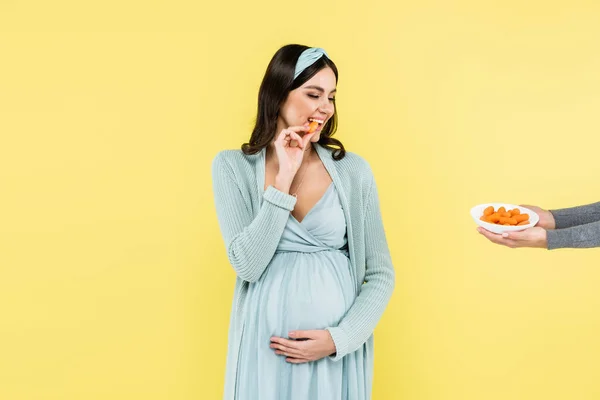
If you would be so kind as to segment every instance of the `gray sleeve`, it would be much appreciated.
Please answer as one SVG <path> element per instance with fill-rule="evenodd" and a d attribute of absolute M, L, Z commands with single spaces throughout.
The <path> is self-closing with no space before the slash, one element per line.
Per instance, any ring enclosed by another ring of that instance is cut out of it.
<path fill-rule="evenodd" d="M 554 217 L 556 224 L 556 229 L 562 229 L 590 223 L 600 221 L 600 202 L 592 204 L 568 208 L 553 210 L 550 211 Z"/>
<path fill-rule="evenodd" d="M 547 231 L 547 237 L 548 249 L 550 250 L 562 248 L 585 248 L 600 247 L 600 221 L 590 223 L 567 228 Z"/>

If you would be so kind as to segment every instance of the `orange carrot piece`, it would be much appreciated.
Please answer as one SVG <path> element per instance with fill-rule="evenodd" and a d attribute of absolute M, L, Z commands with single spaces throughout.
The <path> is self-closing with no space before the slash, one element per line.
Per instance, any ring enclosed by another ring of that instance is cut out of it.
<path fill-rule="evenodd" d="M 315 121 L 311 121 L 309 125 L 308 132 L 309 134 L 314 132 L 317 128 L 319 124 Z"/>

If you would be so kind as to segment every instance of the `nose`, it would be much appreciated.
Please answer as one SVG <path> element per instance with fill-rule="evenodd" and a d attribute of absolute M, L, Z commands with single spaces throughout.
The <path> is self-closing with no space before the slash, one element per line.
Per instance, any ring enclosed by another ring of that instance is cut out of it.
<path fill-rule="evenodd" d="M 325 101 L 320 104 L 318 110 L 320 113 L 325 114 L 326 117 L 331 117 L 329 116 L 333 115 L 334 110 L 334 106 L 329 99 L 325 96 Z"/>

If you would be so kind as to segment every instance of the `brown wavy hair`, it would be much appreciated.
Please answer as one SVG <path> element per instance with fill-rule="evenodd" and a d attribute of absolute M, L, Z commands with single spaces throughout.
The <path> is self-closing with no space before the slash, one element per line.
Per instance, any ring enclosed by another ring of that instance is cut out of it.
<path fill-rule="evenodd" d="M 302 45 L 291 44 L 282 47 L 275 53 L 268 66 L 260 87 L 258 95 L 258 105 L 256 121 L 249 142 L 242 145 L 241 149 L 246 155 L 256 154 L 271 143 L 275 139 L 278 118 L 280 109 L 291 91 L 299 87 L 321 70 L 328 67 L 332 69 L 335 75 L 337 85 L 338 77 L 338 71 L 336 65 L 327 57 L 323 56 L 305 70 L 294 80 L 294 75 L 296 63 L 302 52 L 310 47 Z M 319 144 L 332 150 L 334 159 L 339 160 L 343 158 L 346 152 L 344 146 L 339 140 L 332 137 L 337 129 L 338 116 L 336 106 L 332 117 L 327 121 L 320 134 Z"/>

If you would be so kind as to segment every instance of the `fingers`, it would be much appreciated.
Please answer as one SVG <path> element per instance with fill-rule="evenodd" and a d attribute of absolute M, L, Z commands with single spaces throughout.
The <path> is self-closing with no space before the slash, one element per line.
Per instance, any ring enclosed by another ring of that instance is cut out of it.
<path fill-rule="evenodd" d="M 481 229 L 480 232 L 481 234 L 494 243 L 499 244 L 503 244 L 503 239 L 501 235 L 495 234 L 491 232 L 484 229 Z"/>
<path fill-rule="evenodd" d="M 302 138 L 303 142 L 303 146 L 301 147 L 305 148 L 308 143 L 309 143 L 311 139 L 316 133 L 317 132 L 312 132 L 314 133 L 307 134 Z"/>
<path fill-rule="evenodd" d="M 286 145 L 286 141 L 287 141 L 289 137 L 290 136 L 286 134 L 286 130 L 282 130 L 277 137 L 274 143 L 276 147 L 283 147 Z"/>
<path fill-rule="evenodd" d="M 307 125 L 299 126 L 293 126 L 286 128 L 289 130 L 297 133 L 302 132 L 307 132 L 309 128 L 307 123 Z"/>
<path fill-rule="evenodd" d="M 526 231 L 516 231 L 514 232 L 506 232 L 502 234 L 502 237 L 508 239 L 519 241 L 527 239 L 527 235 Z"/>
<path fill-rule="evenodd" d="M 311 360 L 299 358 L 286 358 L 286 361 L 293 364 L 298 364 L 310 362 Z"/>
<path fill-rule="evenodd" d="M 295 341 L 282 338 L 278 337 L 272 337 L 271 340 L 271 345 L 276 344 L 280 345 L 296 350 L 303 350 L 305 347 L 305 342 L 299 341 Z"/>
<path fill-rule="evenodd" d="M 306 359 L 307 356 L 304 352 L 304 343 L 285 339 L 284 338 L 272 337 L 270 347 L 271 348 L 276 350 L 276 354 L 297 359 Z"/>
<path fill-rule="evenodd" d="M 520 205 L 520 207 L 528 208 L 529 209 L 534 210 L 538 209 L 538 210 L 542 208 L 534 205 L 525 204 L 521 204 L 523 205 Z"/>
<path fill-rule="evenodd" d="M 306 132 L 308 129 L 308 127 L 304 126 L 292 126 L 282 130 L 279 135 L 279 137 L 287 135 L 294 133 L 298 134 L 300 132 Z"/>
<path fill-rule="evenodd" d="M 287 129 L 283 129 L 278 136 L 275 143 L 283 147 L 297 147 L 304 148 L 305 142 L 302 137 L 298 134 L 296 130 L 289 128 Z M 297 127 L 291 127 L 294 128 L 299 128 Z"/>
<path fill-rule="evenodd" d="M 288 137 L 290 138 L 290 142 L 289 143 L 290 147 L 297 147 L 304 148 L 304 142 L 302 138 L 297 133 L 292 131 Z"/>
<path fill-rule="evenodd" d="M 300 358 L 306 358 L 305 354 L 299 350 L 290 348 L 279 344 L 271 343 L 270 348 L 275 350 L 275 354 L 282 355 L 287 357 Z"/>
<path fill-rule="evenodd" d="M 517 246 L 518 243 L 515 240 L 503 237 L 502 235 L 496 234 L 493 233 L 483 228 L 477 228 L 478 232 L 484 236 L 489 240 L 494 243 L 512 248 L 518 247 Z"/>
<path fill-rule="evenodd" d="M 289 144 L 289 143 L 291 139 L 291 135 L 296 133 L 294 131 L 287 129 L 283 129 L 279 134 L 276 140 L 276 142 L 282 145 Z"/>
<path fill-rule="evenodd" d="M 307 331 L 293 331 L 289 332 L 289 337 L 296 339 L 316 339 L 318 336 L 318 332 L 320 331 L 309 330 L 305 330 Z"/>

